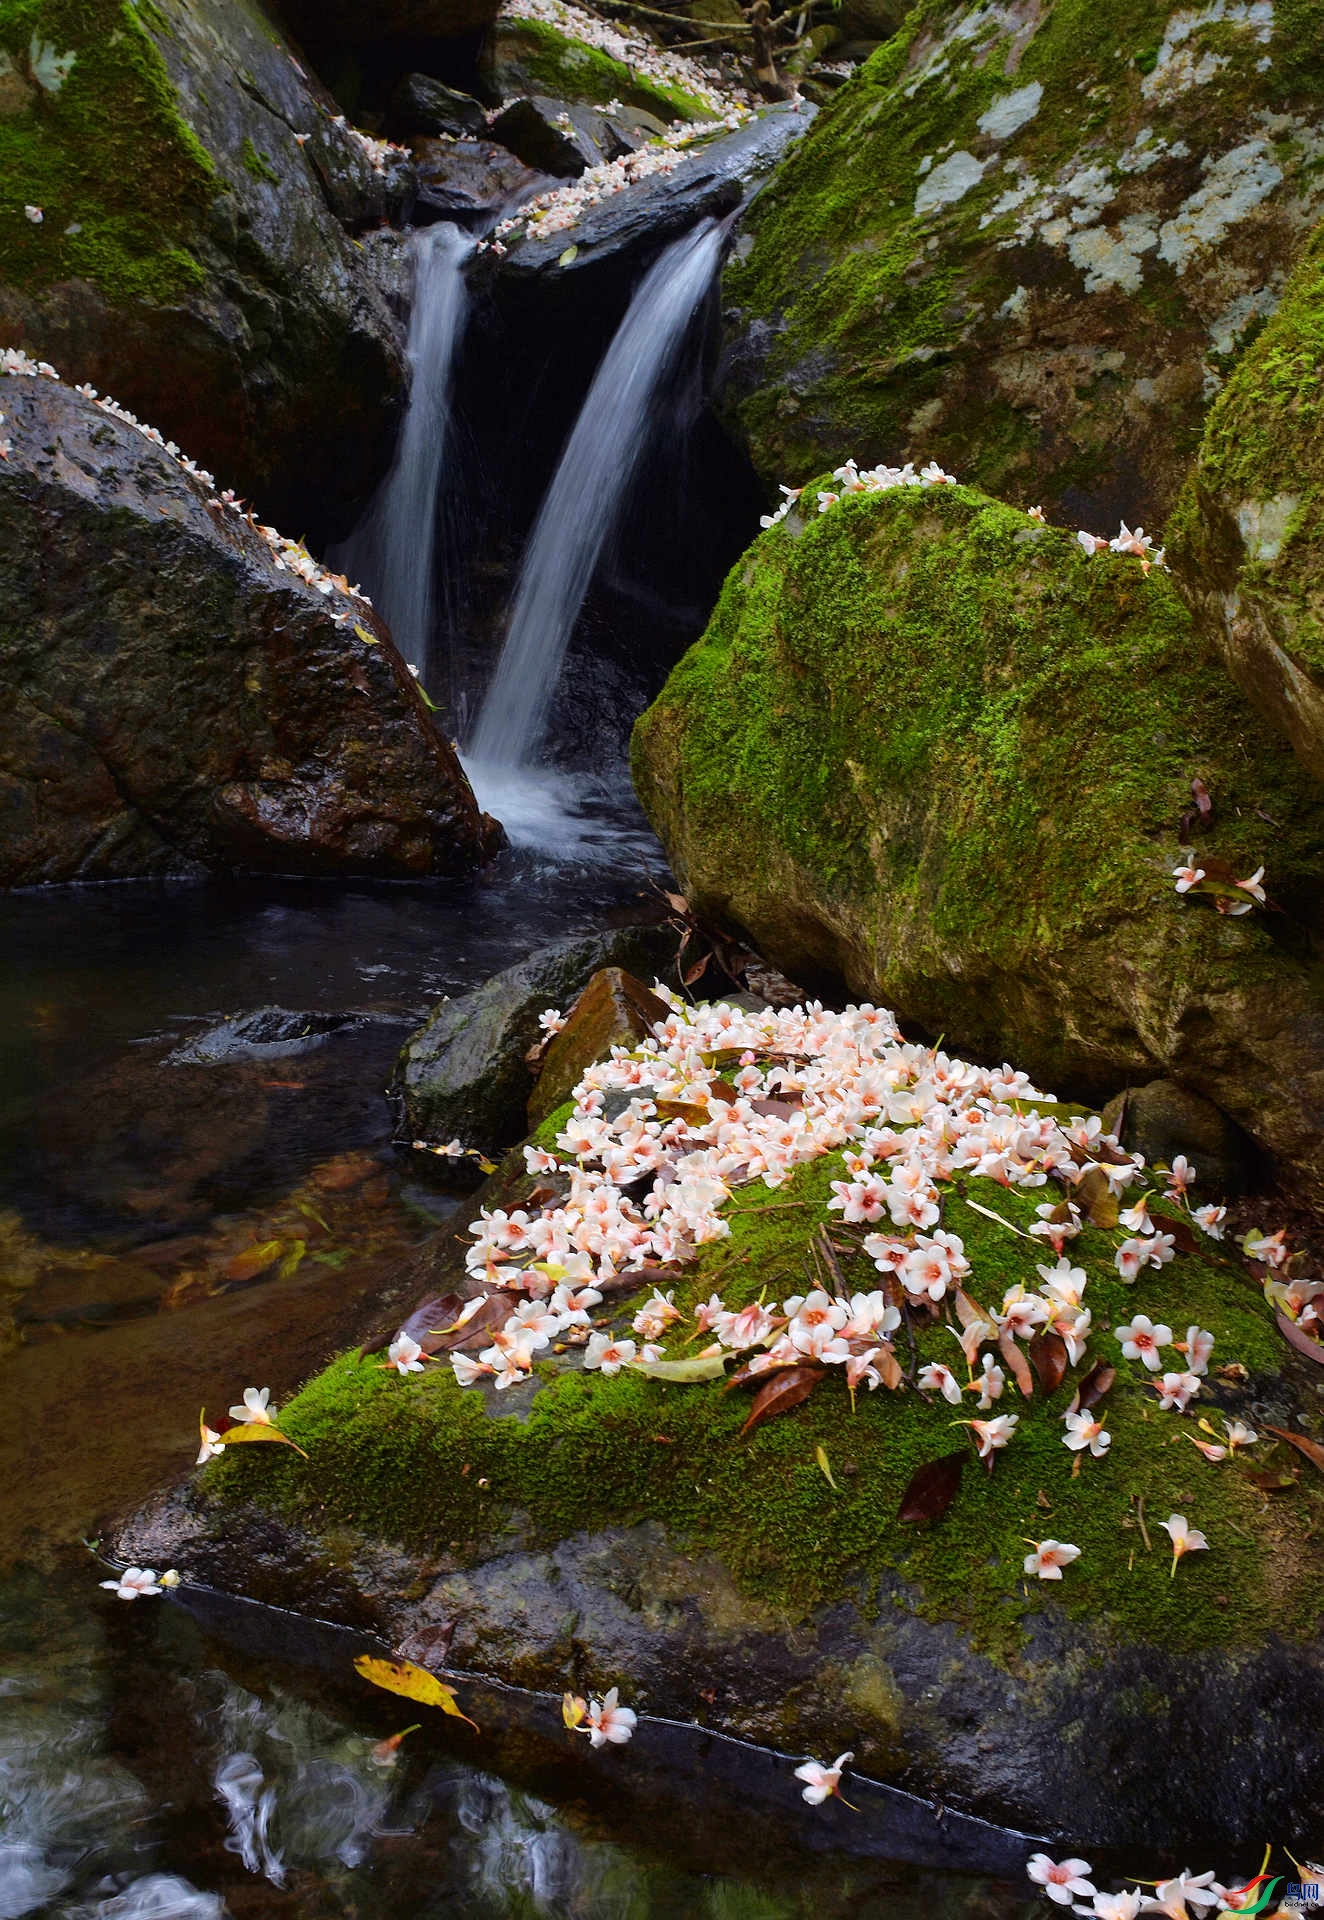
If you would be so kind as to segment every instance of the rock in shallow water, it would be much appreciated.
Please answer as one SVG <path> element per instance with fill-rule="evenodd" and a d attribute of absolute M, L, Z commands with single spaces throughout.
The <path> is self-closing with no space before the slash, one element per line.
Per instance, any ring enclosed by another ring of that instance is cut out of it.
<path fill-rule="evenodd" d="M 479 863 L 494 831 L 386 633 L 359 601 L 322 593 L 276 563 L 269 544 L 238 515 L 208 503 L 209 491 L 166 452 L 65 385 L 45 378 L 0 378 L 9 456 L 0 466 L 0 679 L 9 715 L 0 762 L 0 885 L 127 877 L 210 868 L 409 877 L 470 871 Z"/>

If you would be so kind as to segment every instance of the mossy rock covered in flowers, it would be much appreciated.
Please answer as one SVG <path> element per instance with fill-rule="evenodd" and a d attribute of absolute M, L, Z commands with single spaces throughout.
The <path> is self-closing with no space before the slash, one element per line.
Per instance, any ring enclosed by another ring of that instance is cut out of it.
<path fill-rule="evenodd" d="M 487 42 L 481 66 L 487 91 L 498 101 L 530 93 L 599 107 L 614 100 L 653 116 L 664 126 L 675 120 L 702 120 L 712 116 L 713 104 L 679 85 L 642 72 L 601 47 L 585 43 L 573 33 L 576 11 L 564 10 L 565 32 L 550 20 L 514 15 L 499 20 Z M 604 39 L 620 40 L 600 23 L 589 19 Z"/>
<path fill-rule="evenodd" d="M 346 526 L 386 462 L 405 369 L 399 330 L 337 214 L 360 226 L 383 218 L 390 196 L 387 177 L 300 66 L 256 0 L 12 0 L 0 10 L 0 341 L 56 363 L 72 380 L 89 381 L 156 423 L 276 520 L 319 542 Z"/>
<path fill-rule="evenodd" d="M 1317 1194 L 1324 1105 L 1324 995 L 1311 947 L 1319 932 L 1324 800 L 1297 761 L 1228 679 L 1163 569 L 1131 554 L 1086 553 L 1073 537 L 964 487 L 907 487 L 850 495 L 820 514 L 811 487 L 792 514 L 762 535 L 730 575 L 711 625 L 635 728 L 635 785 L 697 910 L 742 928 L 794 978 L 836 980 L 985 1058 L 1011 1057 L 1046 1081 L 1099 1099 L 1161 1073 L 1210 1097 Z M 1247 880 L 1267 866 L 1270 904 L 1233 916 L 1204 894 L 1178 895 L 1172 871 L 1188 861 Z M 1206 823 L 1192 795 L 1197 780 L 1213 800 Z"/>
<path fill-rule="evenodd" d="M 839 92 L 750 214 L 723 288 L 735 338 L 729 399 L 768 484 L 802 481 L 850 448 L 866 463 L 930 451 L 980 485 L 1026 505 L 1066 506 L 1090 526 L 1111 531 L 1118 514 L 1153 526 L 1170 508 L 1196 445 L 1207 402 L 1282 292 L 1283 281 L 1322 208 L 1315 148 L 1324 76 L 1318 57 L 1324 14 L 1317 0 L 1156 8 L 1139 0 L 976 6 L 961 0 L 921 0 L 899 33 Z"/>
<path fill-rule="evenodd" d="M 618 1687 L 636 1710 L 696 1720 L 791 1750 L 855 1748 L 858 1766 L 985 1815 L 1089 1840 L 1248 1839 L 1248 1818 L 1309 1843 L 1324 1714 L 1313 1532 L 1324 1517 L 1324 1479 L 1269 1427 L 1303 1436 L 1319 1417 L 1309 1361 L 1282 1339 L 1260 1278 L 1305 1331 L 1324 1289 L 1251 1269 L 1184 1189 L 1189 1168 L 1141 1169 L 1086 1115 L 1044 1099 L 1011 1068 L 990 1072 L 900 1040 L 890 1016 L 874 1008 L 758 1013 L 676 1005 L 648 1042 L 599 1065 L 483 1193 L 467 1257 L 442 1241 L 416 1331 L 458 1322 L 466 1293 L 488 1327 L 426 1363 L 408 1340 L 342 1358 L 278 1414 L 308 1460 L 273 1447 L 229 1449 L 189 1492 L 128 1529 L 121 1550 L 251 1596 L 371 1624 L 397 1643 L 451 1629 L 449 1664 L 544 1689 Z M 779 1415 L 762 1409 L 788 1341 L 814 1386 Z M 946 1505 L 915 1494 L 916 1474 L 956 1455 L 964 1464 Z M 1078 1550 L 1058 1582 L 1034 1578 L 1053 1541 Z M 1065 1419 L 1079 1393 L 1108 1441 Z M 1153 1741 L 1172 1767 L 1169 1790 L 1153 1796 Z M 1240 1789 L 1249 1750 L 1258 1756 L 1254 1814 Z M 1195 1549 L 1173 1563 L 1168 1536 L 1184 1526 Z M 967 1381 L 999 1369 L 983 1407 Z M 1130 1219 L 1108 1213 L 1114 1187 Z"/>
<path fill-rule="evenodd" d="M 1324 613 L 1320 598 L 1321 550 L 1324 545 L 1324 230 L 1318 230 L 1278 309 L 1242 360 L 1210 414 L 1195 466 L 1172 523 L 1172 544 L 1179 581 L 1224 655 L 1228 670 L 1269 720 L 1289 741 L 1317 780 L 1324 782 Z"/>

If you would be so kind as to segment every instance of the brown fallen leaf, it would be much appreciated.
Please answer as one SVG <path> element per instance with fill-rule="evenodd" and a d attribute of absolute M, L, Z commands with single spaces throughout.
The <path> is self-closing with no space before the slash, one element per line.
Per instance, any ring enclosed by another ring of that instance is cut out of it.
<path fill-rule="evenodd" d="M 415 1336 L 424 1352 L 430 1355 L 467 1350 L 472 1347 L 490 1344 L 491 1333 L 506 1323 L 517 1303 L 514 1296 L 502 1290 L 489 1295 L 462 1326 L 455 1326 L 452 1319 L 439 1322 Z"/>
<path fill-rule="evenodd" d="M 1004 1327 L 999 1333 L 998 1342 L 999 1350 L 1023 1396 L 1029 1398 L 1033 1396 L 1033 1379 L 1029 1364 L 1008 1327 Z"/>
<path fill-rule="evenodd" d="M 919 1522 L 936 1520 L 947 1510 L 959 1488 L 963 1467 L 968 1456 L 966 1450 L 952 1453 L 921 1465 L 912 1476 L 903 1494 L 898 1513 L 900 1522 Z"/>
<path fill-rule="evenodd" d="M 1097 1166 L 1082 1177 L 1074 1189 L 1074 1197 L 1082 1212 L 1091 1224 L 1106 1231 L 1116 1228 L 1119 1223 L 1120 1208 L 1117 1198 L 1113 1193 L 1101 1168 Z"/>
<path fill-rule="evenodd" d="M 278 1238 L 264 1242 L 255 1243 L 243 1249 L 227 1261 L 221 1270 L 224 1278 L 234 1283 L 254 1279 L 274 1264 L 285 1250 L 285 1243 Z"/>
<path fill-rule="evenodd" d="M 1324 1345 L 1314 1339 L 1281 1311 L 1275 1311 L 1275 1322 L 1283 1336 L 1299 1352 L 1320 1365 L 1324 1365 Z"/>
<path fill-rule="evenodd" d="M 1116 1368 L 1103 1360 L 1097 1360 L 1080 1380 L 1073 1401 L 1071 1411 L 1088 1411 L 1098 1404 L 1112 1387 L 1116 1378 Z"/>
<path fill-rule="evenodd" d="M 383 1322 L 359 1349 L 359 1359 L 367 1358 L 382 1350 L 402 1331 L 418 1342 L 426 1351 L 431 1351 L 425 1343 L 436 1330 L 450 1326 L 466 1303 L 460 1293 L 449 1293 L 442 1296 L 427 1299 L 418 1305 L 403 1322 Z"/>
<path fill-rule="evenodd" d="M 1290 1445 L 1315 1466 L 1320 1472 L 1324 1473 L 1324 1445 L 1308 1437 L 1275 1427 L 1266 1423 L 1267 1430 Z"/>
<path fill-rule="evenodd" d="M 1054 1331 L 1035 1333 L 1029 1344 L 1028 1357 L 1039 1379 L 1041 1388 L 1046 1395 L 1051 1395 L 1063 1381 L 1069 1364 L 1069 1356 L 1065 1341 Z"/>
<path fill-rule="evenodd" d="M 826 1376 L 826 1368 L 816 1363 L 805 1363 L 777 1370 L 759 1391 L 740 1432 L 742 1438 L 766 1420 L 789 1411 L 802 1404 Z"/>

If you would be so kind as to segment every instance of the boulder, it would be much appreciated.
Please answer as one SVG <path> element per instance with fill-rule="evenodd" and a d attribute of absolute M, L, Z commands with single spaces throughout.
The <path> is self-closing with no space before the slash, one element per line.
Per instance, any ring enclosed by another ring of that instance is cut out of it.
<path fill-rule="evenodd" d="M 182 1570 L 187 1590 L 225 1593 L 365 1628 L 396 1649 L 442 1644 L 448 1679 L 478 1674 L 544 1695 L 620 1688 L 648 1753 L 656 1717 L 798 1755 L 852 1751 L 857 1772 L 940 1805 L 960 1840 L 966 1815 L 1056 1837 L 1072 1849 L 1121 1846 L 1126 1861 L 1258 1857 L 1266 1828 L 1309 1860 L 1321 1834 L 1317 1784 L 1324 1759 L 1324 1678 L 1317 1587 L 1315 1468 L 1267 1429 L 1307 1439 L 1320 1428 L 1313 1367 L 1289 1347 L 1236 1251 L 1206 1240 L 1126 1284 L 1113 1262 L 1118 1236 L 1087 1224 L 1069 1251 L 1094 1321 L 1077 1369 L 1006 1385 L 997 1414 L 1016 1413 L 1016 1430 L 987 1473 L 956 1425 L 962 1409 L 910 1385 L 849 1396 L 839 1370 L 796 1408 L 747 1428 L 753 1400 L 721 1383 L 589 1370 L 573 1337 L 539 1353 L 532 1376 L 508 1389 L 459 1388 L 445 1357 L 408 1379 L 350 1351 L 281 1407 L 281 1427 L 306 1450 L 235 1448 L 119 1533 L 122 1558 Z M 728 1234 L 704 1243 L 678 1272 L 607 1275 L 593 1323 L 625 1335 L 657 1283 L 681 1316 L 664 1334 L 668 1360 L 694 1356 L 694 1313 L 717 1290 L 730 1308 L 782 1300 L 821 1267 L 825 1226 L 845 1294 L 880 1283 L 854 1229 L 827 1207 L 843 1161 L 835 1149 L 799 1164 L 774 1195 L 752 1177 L 721 1208 Z M 962 1242 L 972 1297 L 986 1306 L 1020 1283 L 1035 1291 L 1053 1256 L 1027 1234 L 1048 1187 L 1009 1187 L 969 1172 L 939 1185 L 942 1227 Z M 1123 1355 L 1116 1330 L 1135 1314 L 1212 1333 L 1216 1345 L 1190 1414 L 1161 1410 L 1146 1368 Z M 566 1183 L 513 1155 L 479 1201 L 520 1223 L 565 1202 Z M 1112 1440 L 1104 1458 L 1065 1448 L 1062 1416 L 1095 1357 L 1117 1373 L 1098 1414 Z M 433 1244 L 419 1309 L 480 1288 L 463 1270 L 466 1220 L 457 1218 Z M 894 1346 L 911 1376 L 926 1361 L 961 1366 L 950 1325 L 917 1310 Z M 913 1475 L 960 1449 L 965 1465 L 946 1511 L 897 1518 Z M 1254 1450 L 1210 1463 L 1189 1446 L 1198 1418 L 1255 1428 Z M 1048 1535 L 1081 1548 L 1059 1584 L 1026 1578 L 1027 1544 Z M 1209 1541 L 1171 1571 L 1165 1517 L 1179 1513 Z M 786 1058 L 771 1022 L 753 1050 L 762 1070 Z M 570 1117 L 564 1108 L 536 1137 L 547 1151 Z"/>
<path fill-rule="evenodd" d="M 626 40 L 620 40 L 620 58 L 565 34 L 544 21 L 512 17 L 500 19 L 485 43 L 480 68 L 482 89 L 494 105 L 525 95 L 541 95 L 600 108 L 614 101 L 652 115 L 664 126 L 676 121 L 710 120 L 719 106 L 714 96 L 704 97 L 658 79 L 629 63 Z"/>
<path fill-rule="evenodd" d="M 412 142 L 416 163 L 417 195 L 413 210 L 414 224 L 427 224 L 442 219 L 477 227 L 489 226 L 515 203 L 556 183 L 534 172 L 505 148 L 487 139 L 446 140 L 424 136 Z"/>
<path fill-rule="evenodd" d="M 575 178 L 625 149 L 614 139 L 605 116 L 541 95 L 512 100 L 492 123 L 490 136 L 528 166 L 558 179 Z"/>
<path fill-rule="evenodd" d="M 651 977 L 669 972 L 675 957 L 675 935 L 664 926 L 634 927 L 561 941 L 500 973 L 469 994 L 441 1003 L 406 1043 L 397 1062 L 390 1091 L 399 1112 L 399 1137 L 439 1145 L 458 1138 L 464 1146 L 491 1152 L 519 1140 L 526 1128 L 526 1108 L 534 1088 L 535 1069 L 526 1056 L 544 1039 L 538 1018 L 545 1009 L 569 1009 L 592 977 L 605 967 L 627 967 Z"/>
<path fill-rule="evenodd" d="M 346 528 L 388 461 L 405 375 L 402 335 L 343 228 L 382 218 L 405 192 L 302 70 L 256 0 L 170 0 L 127 11 L 115 0 L 71 8 L 60 0 L 39 0 L 0 21 L 0 68 L 9 77 L 0 110 L 0 345 L 16 345 L 115 396 L 257 502 L 263 515 L 321 542 Z M 23 216 L 27 204 L 40 209 L 40 223 Z"/>
<path fill-rule="evenodd" d="M 296 549 L 281 551 L 162 443 L 52 377 L 0 377 L 7 457 L 0 464 L 0 679 L 8 718 L 0 758 L 0 885 L 128 877 L 206 868 L 405 877 L 469 872 L 480 862 L 494 832 L 386 632 L 364 603 L 341 591 Z"/>
<path fill-rule="evenodd" d="M 763 535 L 732 572 L 709 629 L 635 728 L 635 785 L 694 909 L 745 931 L 760 951 L 806 985 L 840 983 L 984 1058 L 1012 1057 L 1041 1078 L 1101 1101 L 1127 1083 L 1169 1077 L 1216 1102 L 1316 1198 L 1324 1193 L 1317 1138 L 1324 1121 L 1324 994 L 1310 944 L 1321 935 L 1323 796 L 1223 673 L 1163 569 L 1105 551 L 1088 557 L 1072 537 L 964 487 L 905 488 L 846 496 L 822 514 L 808 504 Z M 1270 905 L 1238 918 L 1220 913 L 1208 893 L 1176 894 L 1173 875 L 1195 845 L 1196 863 L 1247 878 L 1267 864 Z M 1213 799 L 1212 819 L 1201 829 L 1190 783 L 1200 779 Z"/>
<path fill-rule="evenodd" d="M 1127 1151 L 1141 1151 L 1150 1163 L 1171 1166 L 1175 1155 L 1185 1155 L 1195 1168 L 1194 1184 L 1202 1200 L 1213 1201 L 1242 1194 L 1254 1169 L 1254 1154 L 1244 1133 L 1212 1102 L 1170 1080 L 1156 1080 L 1124 1090 L 1103 1110 L 1103 1125 L 1118 1135 Z"/>
<path fill-rule="evenodd" d="M 1318 132 L 1324 71 L 1310 52 L 1324 23 L 1321 4 L 1154 9 L 1142 0 L 1089 10 L 1056 0 L 972 9 L 956 0 L 924 0 L 843 90 L 749 213 L 723 288 L 729 327 L 727 402 L 770 492 L 855 456 L 864 465 L 934 455 L 971 483 L 1024 504 L 1068 511 L 1093 532 L 1161 521 L 1178 494 L 1206 411 L 1254 326 L 1278 302 L 1286 275 L 1324 208 L 1324 181 L 1309 158 Z"/>
<path fill-rule="evenodd" d="M 299 38 L 316 47 L 328 44 L 375 48 L 384 43 L 444 42 L 483 32 L 495 20 L 500 0 L 278 0 L 280 14 Z"/>
<path fill-rule="evenodd" d="M 563 1028 L 552 1037 L 543 1057 L 528 1105 L 528 1124 L 534 1128 L 569 1099 L 586 1070 L 616 1047 L 632 1049 L 669 1015 L 668 1005 L 619 965 L 596 971 L 569 1012 Z"/>
<path fill-rule="evenodd" d="M 1321 597 L 1321 558 L 1324 553 L 1324 450 L 1318 424 L 1324 385 L 1324 231 L 1319 231 L 1286 291 L 1282 303 L 1244 356 L 1211 412 L 1192 475 L 1172 522 L 1172 548 L 1179 582 L 1233 677 L 1275 730 L 1286 738 L 1316 779 L 1324 783 L 1324 601 Z"/>
<path fill-rule="evenodd" d="M 404 137 L 419 135 L 483 135 L 486 131 L 486 114 L 480 103 L 469 95 L 452 89 L 440 81 L 423 74 L 410 73 L 400 81 L 392 94 L 388 108 L 388 121 L 393 131 Z"/>

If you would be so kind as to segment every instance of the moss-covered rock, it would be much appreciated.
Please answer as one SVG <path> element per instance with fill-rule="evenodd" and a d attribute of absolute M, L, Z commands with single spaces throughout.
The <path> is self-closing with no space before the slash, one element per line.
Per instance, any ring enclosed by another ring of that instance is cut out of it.
<path fill-rule="evenodd" d="M 1085 1842 L 1245 1844 L 1266 1820 L 1302 1839 L 1311 1830 L 1324 1689 L 1311 1535 L 1324 1510 L 1324 1483 L 1285 1449 L 1208 1464 L 1189 1443 L 1195 1419 L 1159 1413 L 1142 1368 L 1122 1360 L 1112 1329 L 1137 1312 L 1214 1332 L 1217 1364 L 1205 1382 L 1204 1411 L 1285 1427 L 1312 1419 L 1313 1393 L 1248 1274 L 1211 1244 L 1128 1287 L 1113 1268 L 1114 1235 L 1087 1228 L 1070 1249 L 1089 1277 L 1094 1352 L 1121 1368 L 1107 1403 L 1109 1454 L 1077 1464 L 1061 1440 L 1072 1383 L 1015 1402 L 1020 1428 L 990 1477 L 971 1454 L 954 1504 L 930 1527 L 899 1524 L 898 1502 L 916 1467 L 959 1446 L 958 1409 L 910 1389 L 849 1397 L 837 1376 L 794 1412 L 742 1436 L 749 1397 L 703 1386 L 583 1372 L 574 1351 L 541 1362 L 534 1380 L 505 1394 L 460 1390 L 445 1364 L 409 1381 L 349 1354 L 307 1386 L 280 1416 L 309 1462 L 251 1448 L 224 1457 L 182 1498 L 133 1524 L 121 1551 L 251 1596 L 373 1626 L 398 1642 L 416 1628 L 454 1622 L 451 1664 L 538 1688 L 621 1686 L 636 1708 L 720 1727 L 792 1751 L 854 1746 L 860 1767 L 956 1805 Z M 730 1306 L 803 1289 L 840 1155 L 806 1165 L 775 1195 L 756 1182 L 729 1201 L 730 1238 L 708 1246 L 673 1291 L 684 1315 L 717 1288 Z M 981 1303 L 1020 1280 L 1034 1287 L 1043 1244 L 1024 1236 L 1042 1194 L 971 1178 L 942 1188 L 943 1224 L 962 1235 Z M 1052 1595 L 1022 1577 L 1026 1543 L 1049 1534 L 1081 1546 L 1081 1556 Z M 1211 1548 L 1171 1573 L 1161 1520 L 1176 1509 L 1207 1534 Z M 524 1204 L 533 1184 L 516 1155 L 480 1198 L 488 1207 Z M 947 1328 L 920 1320 L 912 1364 L 958 1356 Z M 451 1236 L 439 1243 L 428 1292 L 445 1292 L 461 1262 Z M 868 1259 L 840 1250 L 847 1288 L 878 1279 Z M 649 1287 L 602 1310 L 624 1330 Z M 1246 1750 L 1256 1752 L 1256 1804 L 1243 1790 Z M 1154 1739 L 1164 1745 L 1164 1792 L 1155 1793 Z M 552 1145 L 565 1109 L 536 1138 Z M 1263 1472 L 1283 1490 L 1266 1500 Z"/>
<path fill-rule="evenodd" d="M 257 0 L 151 0 L 11 0 L 0 11 L 0 341 L 54 362 L 73 380 L 89 381 L 155 423 L 276 520 L 316 539 L 343 529 L 385 463 L 404 370 L 398 329 L 336 214 L 382 217 L 385 184 L 330 104 L 300 70 Z"/>
<path fill-rule="evenodd" d="M 678 86 L 669 86 L 635 70 L 631 66 L 541 20 L 507 18 L 500 20 L 485 44 L 481 70 L 483 83 L 492 99 L 499 101 L 528 93 L 598 107 L 614 100 L 652 116 L 665 125 L 677 119 L 688 121 L 711 118 L 712 106 Z"/>
<path fill-rule="evenodd" d="M 1101 8 L 1084 0 L 970 7 L 952 0 L 921 0 L 901 30 L 838 95 L 750 213 L 724 286 L 736 336 L 729 397 L 766 481 L 798 482 L 848 452 L 866 464 L 931 452 L 976 484 L 1025 503 L 1067 507 L 1095 530 L 1111 532 L 1118 513 L 1153 524 L 1171 505 L 1198 440 L 1206 405 L 1253 328 L 1278 299 L 1285 276 L 1320 211 L 1322 183 L 1314 158 L 1324 73 L 1315 54 L 1324 20 L 1317 0 L 1165 10 L 1134 0 Z"/>
<path fill-rule="evenodd" d="M 1324 231 L 1319 231 L 1294 276 L 1278 310 L 1248 351 L 1210 414 L 1194 470 L 1174 516 L 1172 546 L 1179 580 L 1239 685 L 1320 781 L 1324 782 L 1324 453 Z"/>
<path fill-rule="evenodd" d="M 635 783 L 689 897 L 702 912 L 736 924 L 796 979 L 833 978 L 986 1058 L 1010 1057 L 1044 1080 L 1105 1097 L 1127 1081 L 1170 1076 L 1211 1097 L 1318 1193 L 1324 1098 L 1324 990 L 1312 943 L 1318 936 L 1324 799 L 1223 673 L 1165 573 L 1105 552 L 1088 558 L 1074 539 L 970 490 L 946 488 L 848 496 L 821 517 L 810 508 L 765 533 L 732 572 L 710 627 L 635 729 Z M 1207 898 L 1179 898 L 1173 885 L 1196 776 L 1214 795 L 1214 825 L 1196 844 L 1247 876 L 1264 861 L 1279 912 L 1224 918 Z"/>

